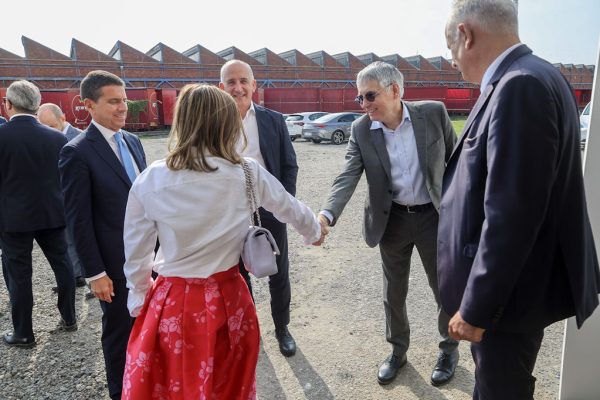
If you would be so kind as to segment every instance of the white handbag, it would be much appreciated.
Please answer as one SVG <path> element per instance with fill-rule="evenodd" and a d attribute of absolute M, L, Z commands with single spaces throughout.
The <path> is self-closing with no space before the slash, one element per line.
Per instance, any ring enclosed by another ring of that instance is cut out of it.
<path fill-rule="evenodd" d="M 272 235 L 268 229 L 262 227 L 255 194 L 255 186 L 253 181 L 253 177 L 247 162 L 243 160 L 242 165 L 245 177 L 246 195 L 250 213 L 249 219 L 250 223 L 244 242 L 241 258 L 247 271 L 251 273 L 258 278 L 269 276 L 277 273 L 276 256 L 280 254 L 278 247 Z M 254 217 L 255 215 L 258 226 L 254 225 Z"/>

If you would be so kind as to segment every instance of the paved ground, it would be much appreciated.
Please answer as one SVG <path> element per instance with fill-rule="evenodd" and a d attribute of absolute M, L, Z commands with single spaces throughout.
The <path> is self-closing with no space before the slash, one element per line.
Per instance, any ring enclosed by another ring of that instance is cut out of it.
<path fill-rule="evenodd" d="M 461 344 L 461 358 L 455 379 L 440 390 L 429 385 L 429 377 L 437 355 L 437 338 L 433 300 L 418 255 L 414 254 L 408 301 L 408 309 L 412 333 L 407 365 L 392 385 L 381 387 L 376 380 L 376 369 L 391 349 L 384 339 L 384 320 L 382 302 L 382 279 L 378 249 L 369 249 L 361 238 L 361 223 L 365 184 L 364 180 L 322 248 L 304 246 L 296 233 L 289 230 L 292 285 L 292 315 L 290 329 L 298 342 L 298 353 L 289 360 L 280 355 L 274 336 L 269 307 L 268 289 L 266 281 L 255 282 L 257 306 L 261 323 L 262 343 L 257 375 L 259 399 L 319 400 L 338 399 L 398 399 L 461 400 L 470 398 L 473 385 L 473 366 L 467 344 Z M 59 317 L 50 288 L 55 284 L 46 261 L 36 247 L 34 258 L 34 278 L 35 292 L 34 327 L 39 345 L 30 351 L 0 346 L 0 399 L 107 399 L 100 342 L 100 307 L 96 301 L 86 301 L 80 288 L 77 295 L 77 308 L 80 320 L 80 330 L 72 334 L 50 334 Z M 299 162 L 298 197 L 317 211 L 327 194 L 333 179 L 342 167 L 345 147 L 295 141 Z M 563 326 L 561 322 L 547 329 L 535 372 L 538 379 L 536 399 L 554 399 L 558 390 Z M 148 137 L 143 141 L 149 160 L 160 158 L 166 150 L 166 138 Z M 0 287 L 0 326 L 3 331 L 11 329 L 6 291 L 2 283 Z"/>

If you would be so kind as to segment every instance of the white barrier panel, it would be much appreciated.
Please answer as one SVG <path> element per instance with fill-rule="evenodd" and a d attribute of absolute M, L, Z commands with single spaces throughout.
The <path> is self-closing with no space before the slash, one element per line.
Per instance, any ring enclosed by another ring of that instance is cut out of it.
<path fill-rule="evenodd" d="M 574 317 L 568 319 L 565 328 L 559 396 L 560 400 L 591 400 L 600 399 L 600 306 L 584 324 L 581 330 L 577 329 Z M 598 255 L 600 256 L 600 91 L 598 71 L 600 64 L 600 42 L 592 92 L 590 120 L 589 130 L 583 165 L 587 204 Z"/>

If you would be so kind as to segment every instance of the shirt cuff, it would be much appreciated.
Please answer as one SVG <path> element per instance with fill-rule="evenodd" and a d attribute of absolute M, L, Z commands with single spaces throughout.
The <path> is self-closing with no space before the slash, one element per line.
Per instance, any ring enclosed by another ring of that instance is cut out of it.
<path fill-rule="evenodd" d="M 331 212 L 327 210 L 323 210 L 318 213 L 321 215 L 322 215 L 327 218 L 328 221 L 331 226 L 331 224 L 334 218 Z"/>
<path fill-rule="evenodd" d="M 144 304 L 146 292 L 129 290 L 127 302 L 127 306 L 130 314 L 132 317 L 136 317 L 139 315 Z"/>
<path fill-rule="evenodd" d="M 88 284 L 95 280 L 96 280 L 105 276 L 107 276 L 107 274 L 106 272 L 102 272 L 96 275 L 85 279 Z"/>

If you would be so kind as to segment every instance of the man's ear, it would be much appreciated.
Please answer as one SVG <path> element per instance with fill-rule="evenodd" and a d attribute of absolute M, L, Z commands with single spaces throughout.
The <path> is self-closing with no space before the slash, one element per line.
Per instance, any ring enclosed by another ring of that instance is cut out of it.
<path fill-rule="evenodd" d="M 83 100 L 84 105 L 86 109 L 87 110 L 89 111 L 93 109 L 93 106 L 96 104 L 90 99 L 87 98 Z"/>
<path fill-rule="evenodd" d="M 475 43 L 475 39 L 474 32 L 470 24 L 466 23 L 460 23 L 457 27 L 459 31 L 459 35 L 464 35 L 465 45 L 465 49 L 466 49 L 470 50 L 473 46 Z"/>

